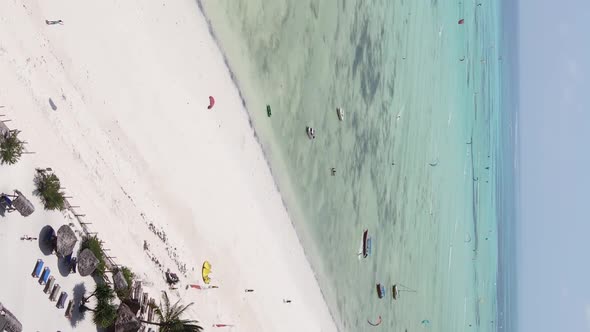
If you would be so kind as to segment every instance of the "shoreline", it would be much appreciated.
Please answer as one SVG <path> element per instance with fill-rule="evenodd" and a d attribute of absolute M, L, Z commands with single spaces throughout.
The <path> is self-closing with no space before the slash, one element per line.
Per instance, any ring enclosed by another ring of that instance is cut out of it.
<path fill-rule="evenodd" d="M 175 255 L 195 266 L 204 259 L 212 259 L 215 280 L 220 283 L 221 291 L 196 294 L 181 290 L 176 295 L 196 305 L 189 316 L 199 319 L 204 326 L 226 320 L 236 323 L 235 331 L 265 331 L 306 329 L 328 331 L 336 329 L 315 275 L 292 223 L 267 158 L 246 109 L 240 109 L 231 94 L 241 95 L 240 87 L 227 81 L 215 53 L 223 53 L 209 31 L 197 30 L 206 20 L 204 13 L 185 13 L 188 3 L 170 4 L 177 7 L 169 15 L 188 26 L 183 32 L 196 38 L 201 48 L 191 45 L 181 50 L 171 50 L 163 40 L 163 49 L 168 52 L 152 59 L 139 58 L 137 68 L 109 67 L 109 57 L 92 51 L 114 49 L 121 64 L 134 57 L 117 47 L 127 42 L 126 36 L 136 33 L 159 40 L 150 33 L 147 23 L 153 18 L 165 20 L 164 30 L 174 33 L 172 22 L 158 12 L 154 5 L 136 5 L 145 16 L 125 24 L 128 30 L 117 37 L 117 27 L 106 26 L 100 33 L 78 26 L 82 31 L 71 31 L 68 27 L 84 21 L 85 15 L 107 13 L 109 4 L 95 4 L 81 13 L 80 3 L 69 8 L 65 1 L 59 1 L 50 9 L 20 9 L 4 3 L 7 14 L 22 20 L 17 26 L 25 31 L 15 35 L 7 28 L 0 65 L 8 74 L 0 83 L 4 87 L 0 93 L 7 112 L 14 120 L 13 125 L 38 153 L 33 156 L 22 156 L 29 163 L 54 167 L 69 192 L 76 193 L 76 205 L 80 205 L 106 241 L 122 263 L 126 263 L 140 275 L 152 280 L 155 289 L 163 287 L 162 277 L 141 250 L 144 238 L 155 239 L 144 224 L 164 229 L 173 246 L 180 249 Z M 163 119 L 157 106 L 163 105 L 149 94 L 167 94 L 161 100 L 180 101 L 178 91 L 195 87 L 215 91 L 218 104 L 212 113 L 186 105 L 202 103 L 202 93 L 190 94 L 186 103 L 175 102 L 165 108 L 180 110 L 175 118 Z M 153 60 L 169 59 L 168 63 L 190 56 L 182 53 L 198 54 L 200 61 L 187 61 L 186 67 L 165 66 L 157 69 L 171 71 L 169 75 L 155 76 L 164 81 L 136 88 L 129 78 L 141 74 L 147 82 L 158 70 L 147 72 L 141 68 L 151 68 L 162 64 Z M 49 12 L 59 12 L 65 23 L 61 31 L 40 26 L 27 18 L 45 16 Z M 200 142 L 192 147 L 194 154 L 186 160 L 174 158 L 187 147 L 176 145 L 180 141 Z M 55 112 L 48 111 L 42 96 L 55 96 L 59 90 L 62 96 Z M 286 309 L 272 293 L 282 288 L 295 301 Z M 237 290 L 248 280 L 256 286 L 255 297 L 244 298 Z M 115 43 L 110 47 L 107 40 L 93 40 L 102 44 L 92 50 L 85 40 L 110 33 Z M 156 254 L 165 265 L 174 266 L 164 245 L 155 245 Z M 222 76 L 214 80 L 175 76 L 173 71 Z M 152 131 L 145 128 L 167 127 L 169 137 L 157 136 L 162 142 L 154 141 Z M 114 82 L 100 73 L 100 69 L 112 72 L 119 70 L 120 80 Z M 182 284 L 195 282 L 195 273 L 188 268 L 189 278 L 182 278 Z M 101 99 L 119 90 L 126 92 L 117 96 L 120 100 Z M 187 179 L 177 174 L 195 174 L 200 171 L 196 179 Z M 134 45 L 139 49 L 150 45 L 151 39 Z M 137 96 L 154 99 L 151 107 Z M 235 211 L 226 211 L 228 195 Z M 207 192 L 190 195 L 199 186 Z M 214 137 L 224 143 L 211 140 L 199 141 L 203 137 Z M 31 67 L 24 59 L 27 55 L 36 65 Z M 213 166 L 201 163 L 203 156 L 212 162 Z M 24 40 L 25 48 L 16 49 L 20 39 Z M 139 118 L 130 108 L 144 111 Z M 167 84 L 172 88 L 158 90 Z M 225 70 L 232 77 L 231 67 Z M 198 209 L 191 205 L 200 202 Z"/>
<path fill-rule="evenodd" d="M 319 278 L 316 270 L 319 266 L 314 266 L 307 251 L 316 250 L 314 243 L 308 243 L 308 247 L 313 245 L 312 249 L 304 246 L 299 233 L 302 229 L 303 225 L 296 225 L 293 221 L 293 217 L 294 210 L 297 210 L 297 215 L 303 218 L 303 214 L 298 207 L 289 206 L 286 200 L 283 192 L 285 187 L 291 191 L 292 186 L 288 183 L 283 184 L 283 190 L 279 184 L 280 180 L 277 176 L 276 169 L 272 167 L 270 159 L 269 151 L 265 148 L 265 144 L 257 132 L 252 115 L 248 109 L 246 98 L 240 86 L 239 81 L 234 71 L 224 50 L 223 46 L 214 29 L 211 20 L 206 14 L 201 0 L 195 0 L 204 19 L 207 25 L 209 33 L 214 42 L 217 46 L 223 58 L 224 63 L 230 75 L 231 80 L 235 88 L 238 93 L 248 120 L 249 125 L 252 131 L 254 138 L 260 147 L 268 168 L 275 184 L 276 190 L 280 195 L 282 204 L 289 217 L 289 219 L 304 253 L 305 256 L 312 269 L 314 278 L 319 285 Z M 331 317 L 334 323 L 337 326 L 339 331 L 341 327 L 337 323 L 341 321 L 335 317 L 336 313 L 327 304 L 327 300 L 326 295 L 323 289 L 319 287 L 322 297 L 328 308 Z M 284 160 L 280 155 L 277 160 L 283 164 Z M 293 194 L 288 197 L 296 197 Z M 288 178 L 286 182 L 290 182 Z"/>

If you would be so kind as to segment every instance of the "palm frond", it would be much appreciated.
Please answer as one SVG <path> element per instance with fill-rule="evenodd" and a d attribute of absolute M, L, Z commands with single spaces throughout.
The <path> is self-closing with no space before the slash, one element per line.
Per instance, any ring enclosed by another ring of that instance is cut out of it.
<path fill-rule="evenodd" d="M 17 138 L 20 131 L 16 130 L 11 131 L 6 132 L 4 136 L 0 136 L 0 164 L 15 164 L 20 158 L 24 152 L 24 142 Z"/>

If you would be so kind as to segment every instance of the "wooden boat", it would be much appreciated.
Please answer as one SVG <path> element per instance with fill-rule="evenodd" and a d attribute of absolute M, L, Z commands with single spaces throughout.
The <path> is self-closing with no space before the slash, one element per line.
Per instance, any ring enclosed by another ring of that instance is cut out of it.
<path fill-rule="evenodd" d="M 365 258 L 369 256 L 371 253 L 372 240 L 371 239 L 368 235 L 368 231 L 369 230 L 365 229 L 362 235 L 361 246 L 358 253 L 359 257 Z"/>
<path fill-rule="evenodd" d="M 384 286 L 379 283 L 376 285 L 377 293 L 377 294 L 380 299 L 384 297 L 386 292 L 385 291 L 385 286 Z"/>
<path fill-rule="evenodd" d="M 342 120 L 343 122 L 344 116 L 342 108 L 338 107 L 336 110 L 338 118 L 341 122 Z"/>
<path fill-rule="evenodd" d="M 416 292 L 416 290 L 414 290 L 400 284 L 394 284 L 392 287 L 392 298 L 395 300 L 397 300 L 399 296 L 399 292 L 403 291 L 408 292 Z"/>
<path fill-rule="evenodd" d="M 307 126 L 306 129 L 306 133 L 309 139 L 315 139 L 315 130 L 311 127 Z"/>

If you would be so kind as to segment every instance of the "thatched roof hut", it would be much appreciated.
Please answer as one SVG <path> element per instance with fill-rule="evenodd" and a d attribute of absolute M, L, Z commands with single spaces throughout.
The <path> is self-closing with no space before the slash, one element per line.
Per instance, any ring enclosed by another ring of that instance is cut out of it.
<path fill-rule="evenodd" d="M 87 276 L 93 273 L 98 266 L 99 265 L 99 261 L 90 249 L 86 248 L 78 256 L 77 263 L 78 267 L 78 271 L 81 276 Z"/>
<path fill-rule="evenodd" d="M 20 191 L 16 190 L 15 191 L 17 198 L 13 200 L 12 204 L 15 209 L 23 216 L 26 217 L 32 214 L 35 210 L 35 209 L 33 205 Z"/>
<path fill-rule="evenodd" d="M 22 332 L 22 325 L 14 315 L 9 311 L 0 303 L 0 331 L 13 332 Z"/>
<path fill-rule="evenodd" d="M 72 254 L 75 245 L 77 241 L 76 235 L 72 229 L 67 225 L 62 225 L 57 232 L 57 239 L 56 250 L 57 254 L 61 257 L 65 257 Z"/>
<path fill-rule="evenodd" d="M 129 286 L 125 278 L 122 270 L 119 270 L 118 272 L 114 274 L 113 279 L 115 291 L 124 290 L 125 290 L 129 288 Z"/>
<path fill-rule="evenodd" d="M 0 139 L 1 141 L 10 130 L 6 125 L 4 122 L 0 121 Z"/>
<path fill-rule="evenodd" d="M 137 319 L 135 315 L 131 310 L 126 304 L 122 303 L 119 307 L 117 314 L 118 314 L 117 318 L 115 322 L 115 332 L 136 332 L 140 329 L 141 325 Z"/>
<path fill-rule="evenodd" d="M 124 302 L 123 303 L 128 306 L 132 313 L 136 316 L 138 315 L 136 314 L 140 311 L 141 307 L 141 304 L 139 300 L 135 299 L 126 299 L 122 301 Z"/>

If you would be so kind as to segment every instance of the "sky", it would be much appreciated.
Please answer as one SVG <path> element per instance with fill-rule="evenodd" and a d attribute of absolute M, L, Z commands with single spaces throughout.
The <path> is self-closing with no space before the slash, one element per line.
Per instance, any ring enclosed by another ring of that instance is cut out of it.
<path fill-rule="evenodd" d="M 518 63 L 520 160 L 518 242 L 518 331 L 590 331 L 590 176 L 588 170 L 590 166 L 590 0 L 513 0 L 518 2 Z"/>

